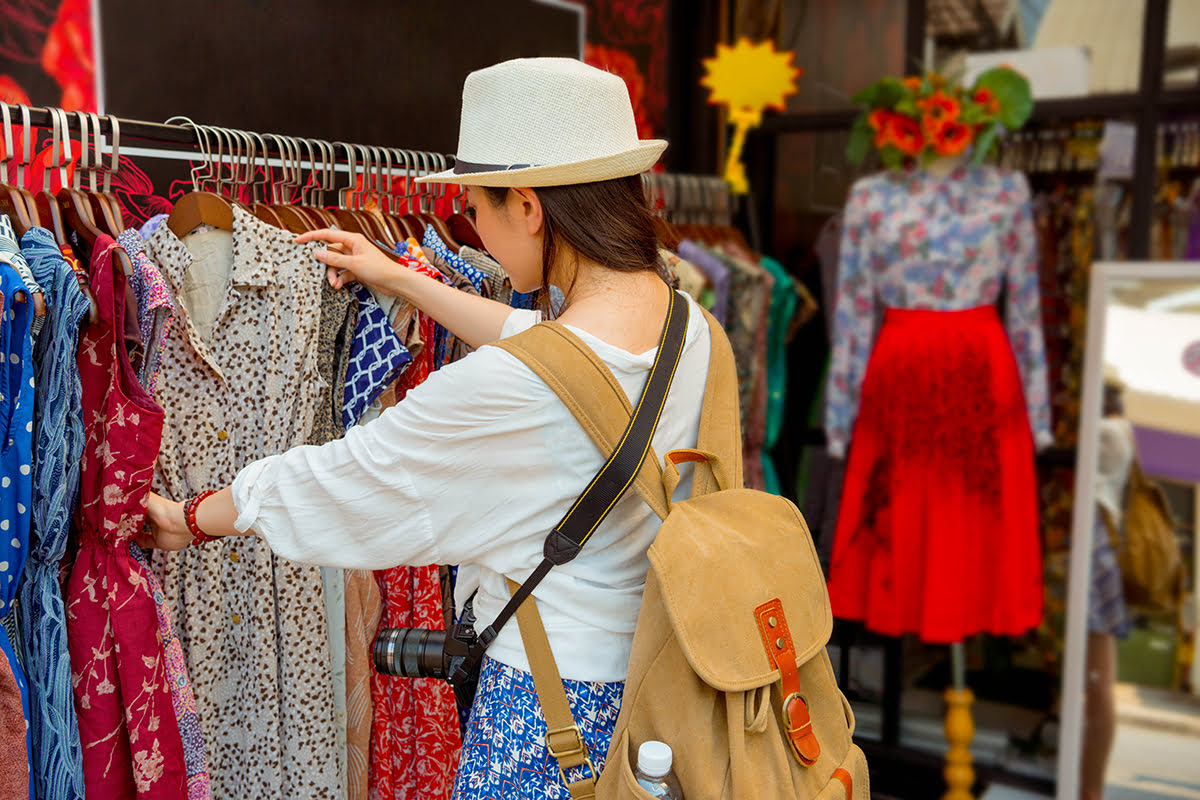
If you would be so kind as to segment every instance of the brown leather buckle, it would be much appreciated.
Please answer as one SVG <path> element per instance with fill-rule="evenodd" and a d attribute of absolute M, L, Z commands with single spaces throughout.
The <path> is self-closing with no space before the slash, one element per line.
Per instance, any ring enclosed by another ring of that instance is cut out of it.
<path fill-rule="evenodd" d="M 548 730 L 545 739 L 547 749 L 556 760 L 571 756 L 586 753 L 586 746 L 581 732 L 577 724 L 562 728 Z M 559 739 L 561 734 L 572 734 L 573 742 L 562 749 L 558 749 L 552 739 Z"/>
<path fill-rule="evenodd" d="M 785 698 L 782 704 L 781 713 L 785 728 L 794 753 L 800 762 L 806 766 L 814 764 L 821 752 L 813 730 L 811 719 L 806 700 L 797 693 L 792 693 Z"/>
<path fill-rule="evenodd" d="M 769 663 L 779 671 L 781 688 L 784 698 L 780 711 L 786 732 L 795 757 L 804 767 L 812 766 L 820 756 L 821 748 L 813 726 L 807 703 L 801 695 L 795 649 L 780 600 L 775 598 L 755 608 L 755 616 Z"/>

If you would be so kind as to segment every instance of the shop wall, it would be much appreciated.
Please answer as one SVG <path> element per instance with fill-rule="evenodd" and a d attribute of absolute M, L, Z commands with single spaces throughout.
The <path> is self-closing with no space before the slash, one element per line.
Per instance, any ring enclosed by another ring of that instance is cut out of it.
<path fill-rule="evenodd" d="M 461 85 L 469 71 L 512 57 L 580 55 L 580 11 L 585 21 L 585 60 L 622 76 L 629 88 L 642 137 L 667 136 L 669 90 L 672 78 L 669 54 L 669 0 L 456 0 L 452 3 L 396 3 L 392 0 L 336 3 L 325 0 L 295 0 L 286 4 L 219 0 L 198 4 L 149 2 L 145 0 L 100 0 L 97 37 L 90 0 L 0 0 L 0 96 L 9 102 L 103 111 L 127 118 L 161 121 L 182 114 L 198 122 L 256 131 L 453 153 L 457 136 Z M 154 197 L 171 197 L 185 190 L 181 163 L 130 162 L 122 179 L 136 219 L 167 206 Z"/>

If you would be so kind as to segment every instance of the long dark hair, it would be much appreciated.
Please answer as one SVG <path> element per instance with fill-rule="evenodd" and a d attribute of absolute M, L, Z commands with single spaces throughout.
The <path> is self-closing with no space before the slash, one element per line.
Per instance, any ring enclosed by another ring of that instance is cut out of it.
<path fill-rule="evenodd" d="M 669 283 L 669 278 L 658 254 L 659 242 L 652 213 L 647 204 L 640 175 L 599 182 L 534 188 L 542 205 L 544 232 L 542 279 L 540 300 L 544 310 L 548 307 L 550 271 L 564 245 L 570 247 L 576 254 L 617 271 L 626 272 L 653 271 Z M 497 208 L 502 207 L 508 195 L 508 188 L 484 187 L 490 203 Z M 568 295 L 571 287 L 561 287 Z"/>

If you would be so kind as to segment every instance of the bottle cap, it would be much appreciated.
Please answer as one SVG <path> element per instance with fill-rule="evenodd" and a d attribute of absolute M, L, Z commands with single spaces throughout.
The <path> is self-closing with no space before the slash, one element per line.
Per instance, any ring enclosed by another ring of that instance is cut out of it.
<path fill-rule="evenodd" d="M 653 777 L 661 777 L 666 775 L 671 769 L 673 758 L 671 747 L 663 742 L 650 740 L 645 742 L 639 747 L 638 756 L 638 770 L 648 776 Z"/>

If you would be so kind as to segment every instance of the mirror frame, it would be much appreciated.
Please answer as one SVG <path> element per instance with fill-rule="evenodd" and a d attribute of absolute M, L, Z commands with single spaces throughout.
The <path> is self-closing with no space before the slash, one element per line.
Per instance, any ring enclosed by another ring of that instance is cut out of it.
<path fill-rule="evenodd" d="M 1098 262 L 1091 267 L 1080 413 L 1068 582 L 1056 796 L 1060 800 L 1077 800 L 1079 791 L 1079 773 L 1082 745 L 1086 659 L 1086 623 L 1091 570 L 1091 539 L 1094 520 L 1094 475 L 1098 465 L 1098 430 L 1107 328 L 1107 311 L 1113 282 L 1124 280 L 1194 280 L 1200 285 L 1200 262 Z"/>

